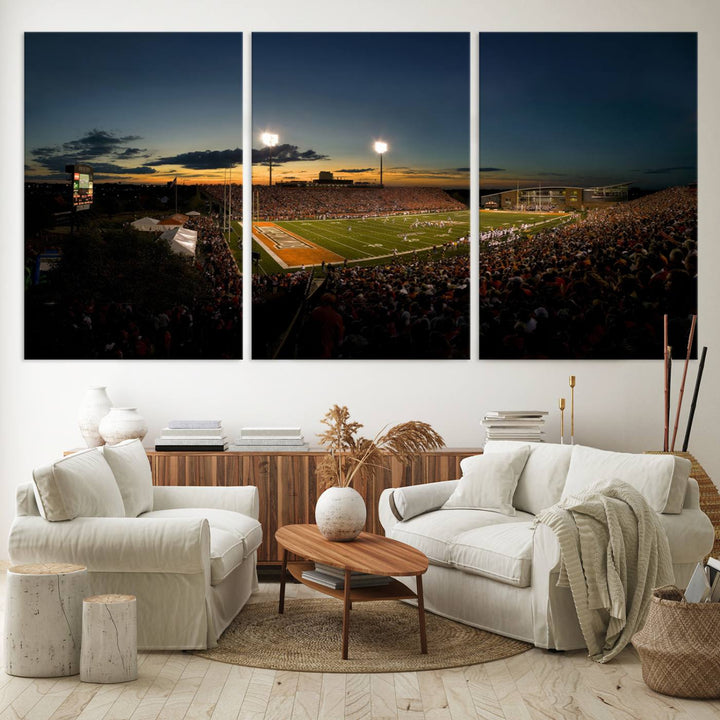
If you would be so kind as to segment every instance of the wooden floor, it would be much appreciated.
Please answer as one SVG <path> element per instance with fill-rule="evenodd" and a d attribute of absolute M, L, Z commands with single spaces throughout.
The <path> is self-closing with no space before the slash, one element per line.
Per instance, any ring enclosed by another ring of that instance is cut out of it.
<path fill-rule="evenodd" d="M 576 719 L 701 720 L 720 717 L 720 702 L 689 701 L 666 697 L 650 691 L 642 681 L 639 659 L 631 647 L 606 666 L 590 662 L 582 652 L 554 654 L 535 649 L 507 660 L 447 670 L 388 674 L 323 674 L 273 671 L 222 664 L 183 653 L 142 653 L 139 657 L 139 680 L 128 684 L 104 685 L 81 683 L 78 676 L 55 679 L 14 678 L 0 671 L 0 719 L 67 720 L 177 720 L 201 718 L 205 720 L 294 720 L 305 719 L 350 720 L 469 720 L 480 718 L 516 720 L 535 719 Z M 278 584 L 264 584 L 251 601 L 277 599 Z M 4 610 L 6 565 L 0 567 L 0 615 Z M 289 585 L 287 597 L 312 595 L 305 586 Z"/>

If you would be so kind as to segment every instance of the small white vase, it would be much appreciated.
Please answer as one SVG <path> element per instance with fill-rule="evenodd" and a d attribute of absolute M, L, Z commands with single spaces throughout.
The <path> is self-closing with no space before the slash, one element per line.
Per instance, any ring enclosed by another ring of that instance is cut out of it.
<path fill-rule="evenodd" d="M 366 508 L 363 498 L 357 491 L 350 487 L 339 487 L 335 486 L 324 491 L 317 500 L 315 511 L 315 519 L 319 530 L 326 539 L 333 541 L 350 541 L 357 537 L 364 528 L 366 519 Z"/>
<path fill-rule="evenodd" d="M 142 440 L 146 435 L 148 428 L 146 421 L 137 411 L 135 407 L 113 407 L 105 417 L 100 421 L 99 428 L 100 434 L 107 444 L 113 445 L 126 440 L 138 438 Z"/>
<path fill-rule="evenodd" d="M 97 387 L 90 387 L 86 392 L 81 406 L 78 413 L 78 424 L 82 435 L 88 447 L 98 447 L 105 443 L 98 430 L 99 422 L 109 411 L 112 406 L 112 403 L 106 392 L 106 386 L 99 386 Z"/>

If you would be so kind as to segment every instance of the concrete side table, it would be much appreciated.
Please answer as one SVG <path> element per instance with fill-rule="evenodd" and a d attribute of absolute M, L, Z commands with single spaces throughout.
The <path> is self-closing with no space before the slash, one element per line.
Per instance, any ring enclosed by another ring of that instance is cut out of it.
<path fill-rule="evenodd" d="M 5 622 L 5 654 L 6 672 L 10 675 L 29 677 L 51 677 L 75 675 L 79 672 L 83 597 L 87 594 L 87 572 L 85 566 L 57 563 L 43 563 L 13 566 L 7 572 Z"/>
<path fill-rule="evenodd" d="M 83 602 L 82 621 L 82 647 L 80 663 L 80 680 L 84 682 L 103 683 L 115 683 L 132 681 L 138 678 L 137 663 L 137 624 L 136 597 L 131 595 L 106 594 L 85 598 Z"/>

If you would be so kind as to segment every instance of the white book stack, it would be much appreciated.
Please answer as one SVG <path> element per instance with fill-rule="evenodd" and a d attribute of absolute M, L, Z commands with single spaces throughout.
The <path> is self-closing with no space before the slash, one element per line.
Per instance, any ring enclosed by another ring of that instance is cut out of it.
<path fill-rule="evenodd" d="M 222 427 L 222 422 L 218 420 L 174 420 L 169 422 L 167 427 L 162 430 L 162 435 L 155 440 L 155 451 L 224 451 L 228 449 L 228 440 Z"/>
<path fill-rule="evenodd" d="M 482 421 L 486 431 L 486 440 L 500 440 L 530 442 L 542 442 L 543 431 L 547 411 L 525 410 L 518 410 L 514 411 L 494 411 L 486 413 Z"/>
<path fill-rule="evenodd" d="M 247 427 L 241 429 L 240 435 L 235 444 L 231 445 L 230 449 L 234 451 L 257 452 L 287 452 L 307 451 L 309 446 L 304 441 L 300 427 Z"/>
<path fill-rule="evenodd" d="M 345 572 L 343 569 L 319 563 L 315 563 L 315 570 L 304 570 L 301 576 L 305 579 L 327 587 L 339 590 L 344 588 Z M 391 577 L 355 572 L 351 572 L 351 588 L 372 587 L 387 585 L 390 581 Z"/>

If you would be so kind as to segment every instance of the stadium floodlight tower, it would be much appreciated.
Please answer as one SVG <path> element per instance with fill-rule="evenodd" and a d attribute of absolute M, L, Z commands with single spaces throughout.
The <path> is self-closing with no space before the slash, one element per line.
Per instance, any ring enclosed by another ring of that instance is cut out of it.
<path fill-rule="evenodd" d="M 265 146 L 269 147 L 269 186 L 273 185 L 272 184 L 272 156 L 273 148 L 278 145 L 279 138 L 277 134 L 267 132 L 263 132 L 261 136 L 261 140 Z"/>
<path fill-rule="evenodd" d="M 383 141 L 375 141 L 374 145 L 374 149 L 380 156 L 380 186 L 383 187 L 383 178 L 382 180 L 383 172 L 383 154 L 387 151 L 388 147 L 387 143 Z"/>

